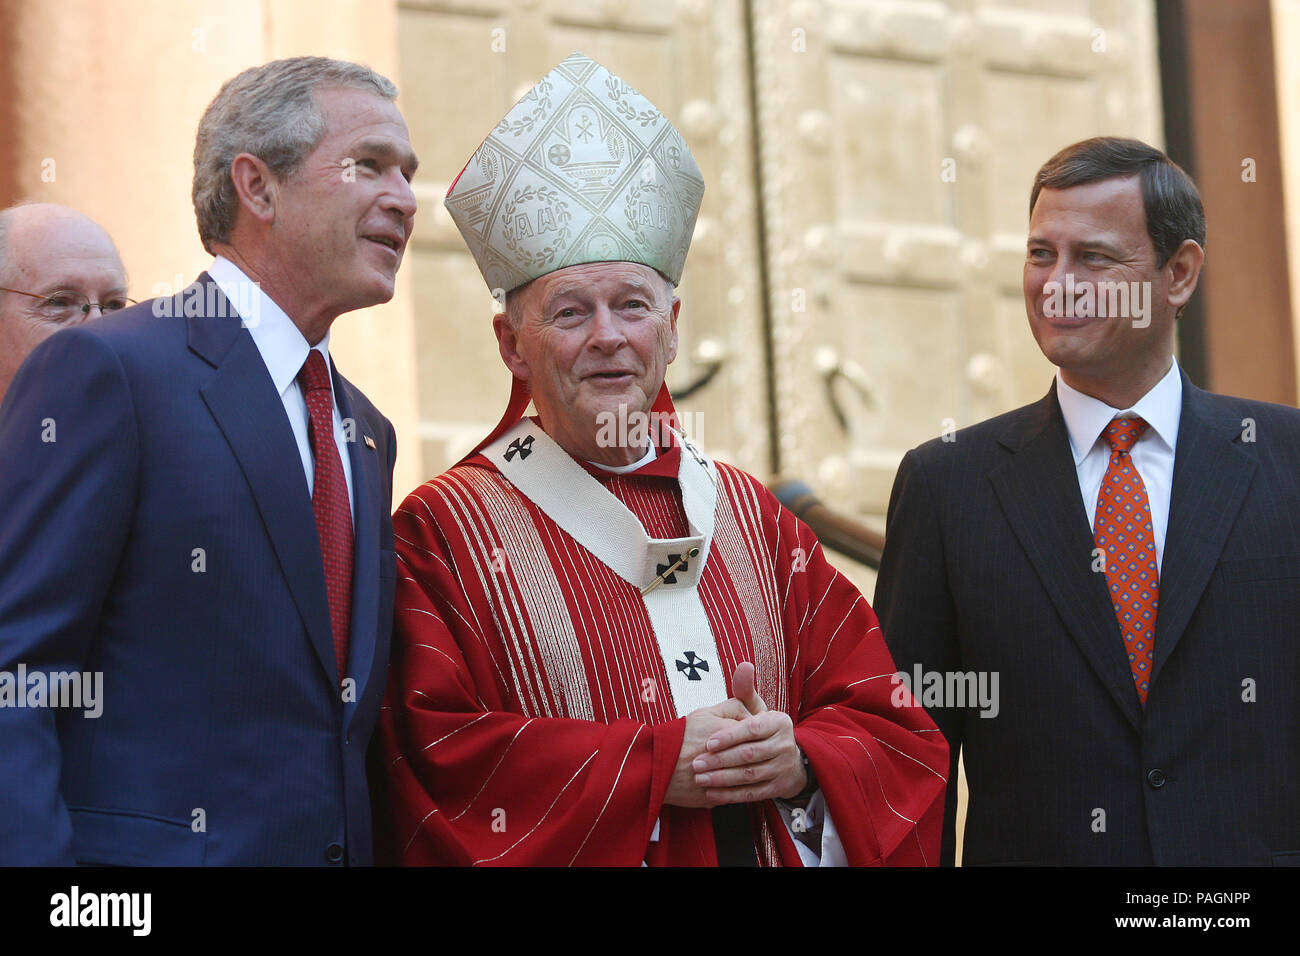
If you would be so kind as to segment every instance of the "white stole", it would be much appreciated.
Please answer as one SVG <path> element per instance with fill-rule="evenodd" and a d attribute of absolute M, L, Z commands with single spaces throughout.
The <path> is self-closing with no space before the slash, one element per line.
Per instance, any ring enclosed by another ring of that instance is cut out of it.
<path fill-rule="evenodd" d="M 548 436 L 537 423 L 525 418 L 481 451 L 510 483 L 569 535 L 642 595 L 668 679 L 672 703 L 678 716 L 726 700 L 726 679 L 713 635 L 697 588 L 710 551 L 717 498 L 716 465 L 674 431 L 683 449 L 678 477 L 690 533 L 687 538 L 651 539 L 635 515 Z M 668 576 L 663 572 L 696 547 L 700 553 Z M 662 575 L 665 580 L 646 591 Z"/>

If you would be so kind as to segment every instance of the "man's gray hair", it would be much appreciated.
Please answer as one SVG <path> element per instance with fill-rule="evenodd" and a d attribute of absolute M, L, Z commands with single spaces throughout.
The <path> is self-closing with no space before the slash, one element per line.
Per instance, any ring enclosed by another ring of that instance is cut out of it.
<path fill-rule="evenodd" d="M 321 57 L 297 57 L 273 61 L 244 71 L 226 82 L 207 108 L 199 124 L 194 153 L 193 199 L 200 238 L 205 249 L 213 254 L 213 242 L 228 242 L 239 203 L 230 174 L 232 160 L 242 152 L 261 158 L 277 178 L 289 178 L 325 135 L 325 120 L 312 93 L 318 88 L 339 87 L 361 89 L 394 101 L 398 88 L 387 78 L 360 64 Z"/>

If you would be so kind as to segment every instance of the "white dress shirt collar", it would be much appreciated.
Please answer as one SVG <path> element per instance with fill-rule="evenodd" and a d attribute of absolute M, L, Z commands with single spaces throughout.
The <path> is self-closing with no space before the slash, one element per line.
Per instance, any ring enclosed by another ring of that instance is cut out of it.
<path fill-rule="evenodd" d="M 649 445 L 645 454 L 636 462 L 621 466 L 611 466 L 588 460 L 591 465 L 613 474 L 625 474 L 636 470 L 657 459 L 657 450 L 653 441 Z"/>
<path fill-rule="evenodd" d="M 231 261 L 218 255 L 208 270 L 208 274 L 232 304 L 256 302 L 251 315 L 241 317 L 266 365 L 278 394 L 283 395 L 302 369 L 311 348 L 299 329 L 281 308 Z M 332 375 L 332 367 L 328 350 L 329 332 L 314 348 L 321 352 Z"/>
<path fill-rule="evenodd" d="M 1067 385 L 1059 369 L 1056 374 L 1057 396 L 1067 428 L 1076 468 L 1095 445 L 1110 421 L 1126 412 L 1130 411 L 1144 419 L 1149 425 L 1148 435 L 1164 443 L 1171 454 L 1176 450 L 1177 434 L 1181 416 L 1182 383 L 1178 365 L 1175 359 L 1166 375 L 1129 409 L 1116 409 Z"/>

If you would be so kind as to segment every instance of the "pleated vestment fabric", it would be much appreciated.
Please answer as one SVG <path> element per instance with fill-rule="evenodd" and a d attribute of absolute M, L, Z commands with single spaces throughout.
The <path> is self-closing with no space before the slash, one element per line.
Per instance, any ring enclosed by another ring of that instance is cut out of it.
<path fill-rule="evenodd" d="M 710 812 L 662 803 L 683 741 L 684 720 L 676 716 L 663 660 L 641 596 L 516 490 L 484 457 L 478 455 L 411 493 L 395 517 L 399 556 L 393 664 L 380 732 L 393 861 L 406 864 L 605 865 L 717 865 Z M 863 596 L 826 561 L 814 535 L 750 476 L 720 463 L 714 537 L 699 588 L 726 683 L 740 661 L 755 662 L 759 691 L 769 708 L 792 714 L 798 743 L 811 761 L 851 864 L 935 865 L 948 756 L 945 742 L 925 713 L 898 684 L 874 614 Z M 673 447 L 652 464 L 627 476 L 591 473 L 635 515 L 651 537 L 682 537 L 687 525 L 675 476 L 681 448 Z M 757 855 L 763 865 L 798 864 L 799 857 L 775 802 L 750 804 Z"/>

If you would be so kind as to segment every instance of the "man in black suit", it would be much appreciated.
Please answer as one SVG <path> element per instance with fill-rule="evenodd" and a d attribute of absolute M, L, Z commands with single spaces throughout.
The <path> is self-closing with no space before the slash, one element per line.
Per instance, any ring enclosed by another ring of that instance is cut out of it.
<path fill-rule="evenodd" d="M 1212 394 L 1193 387 L 1173 358 L 1175 321 L 1195 289 L 1204 255 L 1205 220 L 1195 186 L 1162 152 L 1132 140 L 1098 138 L 1067 147 L 1042 166 L 1033 184 L 1024 287 L 1029 323 L 1040 349 L 1060 369 L 1045 399 L 920 446 L 902 460 L 890 502 L 887 540 L 874 603 L 895 661 L 949 740 L 954 771 L 961 747 L 970 789 L 962 864 L 1169 865 L 1300 864 L 1300 410 Z M 950 788 L 943 861 L 953 862 L 955 788 Z M 971 686 L 998 688 L 997 700 L 972 707 Z"/>

